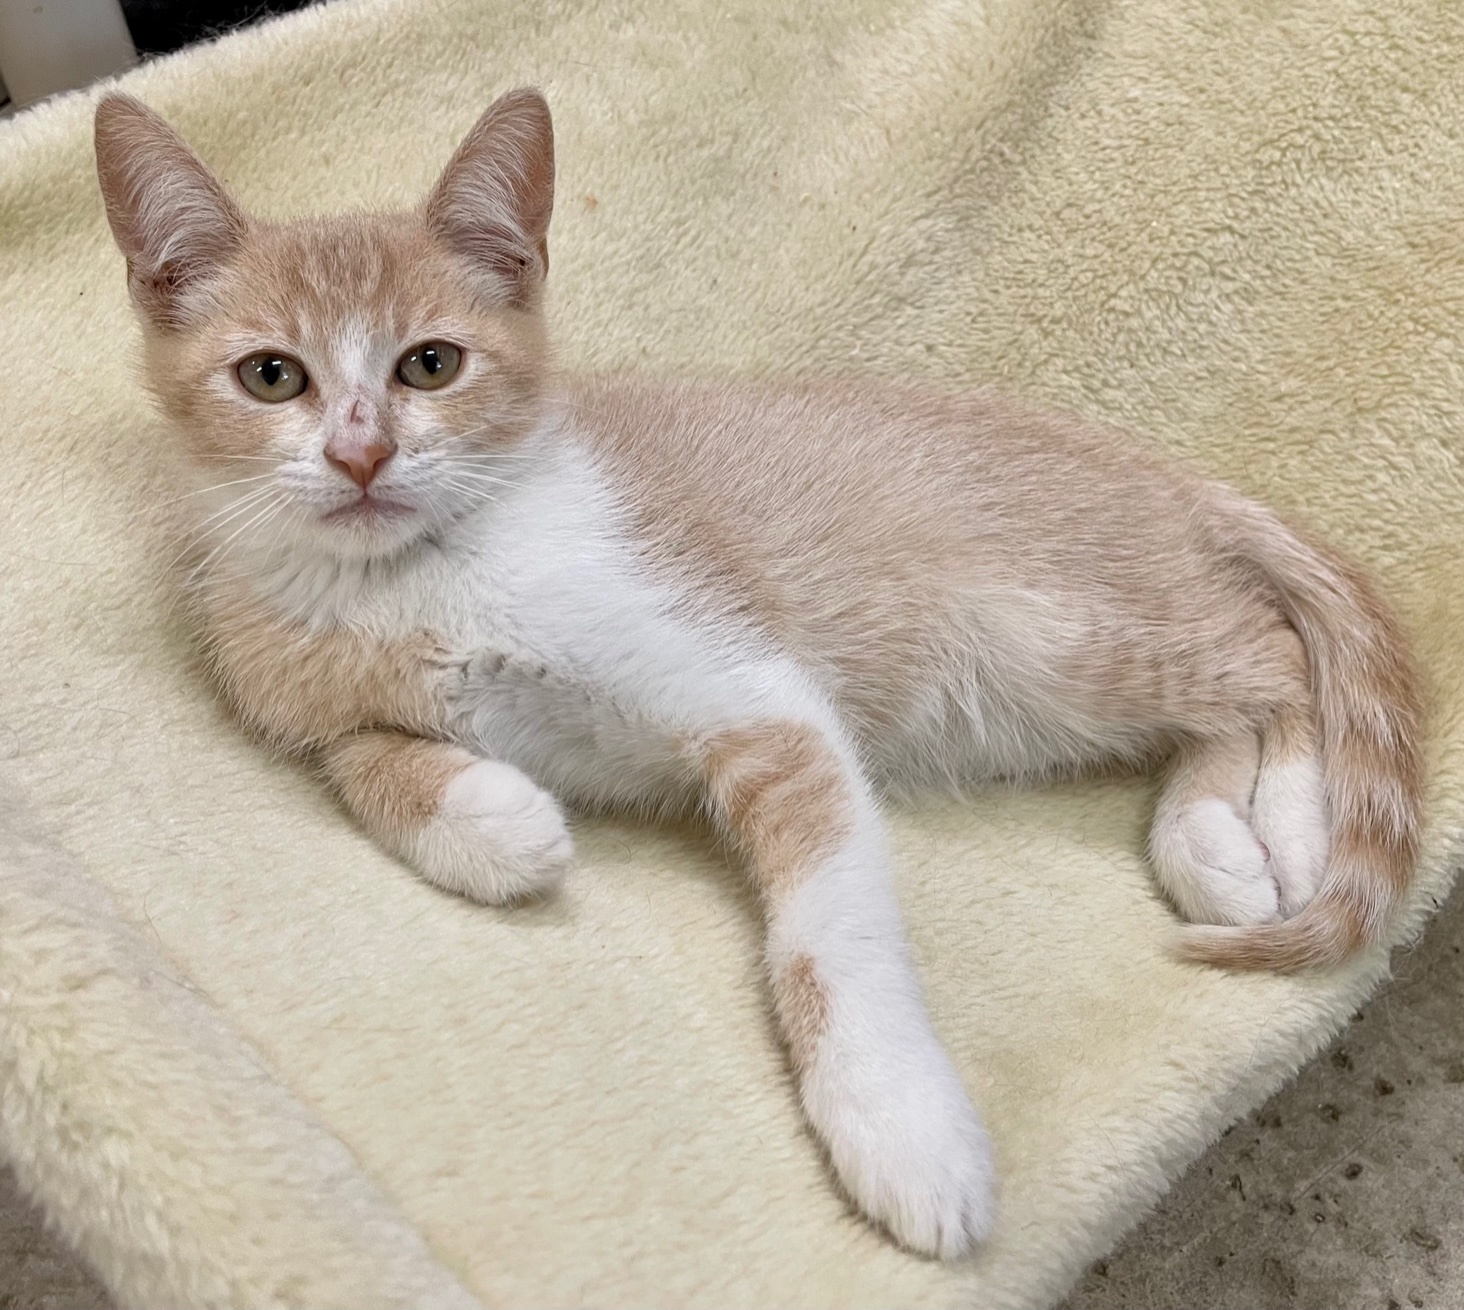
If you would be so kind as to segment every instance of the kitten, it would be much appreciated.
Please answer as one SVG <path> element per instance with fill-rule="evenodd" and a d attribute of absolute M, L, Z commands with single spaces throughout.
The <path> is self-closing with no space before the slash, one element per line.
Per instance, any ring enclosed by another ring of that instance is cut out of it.
<path fill-rule="evenodd" d="M 808 1120 L 857 1205 L 913 1250 L 960 1258 L 994 1223 L 989 1140 L 925 1012 L 892 891 L 880 793 L 1129 762 L 1166 761 L 1150 849 L 1159 883 L 1187 920 L 1182 954 L 1221 965 L 1289 970 L 1334 962 L 1378 937 L 1415 864 L 1420 822 L 1419 726 L 1414 678 L 1400 631 L 1356 570 L 1253 503 L 1091 426 L 982 393 L 876 383 L 663 386 L 627 379 L 576 381 L 551 376 L 542 305 L 554 176 L 551 116 L 536 91 L 516 90 L 486 111 L 418 210 L 274 224 L 247 217 L 175 132 L 134 99 L 107 96 L 95 120 L 100 183 L 146 337 L 146 375 L 192 469 L 199 550 L 189 585 L 214 675 L 245 724 L 274 744 L 312 756 L 362 827 L 432 882 L 482 902 L 505 903 L 554 887 L 572 857 L 561 801 L 586 810 L 701 811 L 743 854 L 765 907 L 769 987 Z"/>

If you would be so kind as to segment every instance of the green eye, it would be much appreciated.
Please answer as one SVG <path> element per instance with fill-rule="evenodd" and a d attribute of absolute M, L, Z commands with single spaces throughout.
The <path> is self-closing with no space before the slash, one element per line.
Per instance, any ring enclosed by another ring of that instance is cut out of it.
<path fill-rule="evenodd" d="M 256 398 L 269 403 L 279 403 L 298 397 L 307 387 L 308 377 L 302 366 L 291 358 L 269 352 L 250 356 L 238 365 L 237 372 L 242 385 Z"/>
<path fill-rule="evenodd" d="M 398 363 L 397 377 L 404 384 L 415 389 L 434 390 L 447 384 L 458 372 L 461 363 L 462 351 L 448 342 L 426 342 L 410 351 Z"/>

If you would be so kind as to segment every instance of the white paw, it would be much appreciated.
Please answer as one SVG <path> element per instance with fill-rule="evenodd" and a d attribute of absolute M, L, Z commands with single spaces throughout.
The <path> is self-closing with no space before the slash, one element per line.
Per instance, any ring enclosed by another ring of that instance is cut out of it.
<path fill-rule="evenodd" d="M 1287 918 L 1294 915 L 1313 899 L 1324 877 L 1330 853 L 1331 824 L 1320 764 L 1311 756 L 1260 771 L 1253 806 L 1252 825 L 1258 837 L 1270 849 L 1272 874 L 1280 888 L 1280 913 Z"/>
<path fill-rule="evenodd" d="M 1218 798 L 1207 798 L 1190 803 L 1155 826 L 1151 842 L 1153 858 L 1162 883 L 1179 910 L 1190 922 L 1239 926 L 1277 921 L 1280 916 L 1280 896 L 1268 853 L 1249 826 L 1228 803 Z"/>
<path fill-rule="evenodd" d="M 492 761 L 477 761 L 458 774 L 447 787 L 436 815 L 408 842 L 407 857 L 432 883 L 481 903 L 501 904 L 548 892 L 560 882 L 574 852 L 561 809 L 553 798 L 514 766 Z"/>
<path fill-rule="evenodd" d="M 871 1036 L 841 1048 L 837 1035 L 826 1034 L 816 1065 L 804 1074 L 804 1106 L 828 1150 L 837 1175 L 859 1208 L 910 1250 L 948 1260 L 961 1259 L 990 1234 L 996 1218 L 995 1174 L 990 1141 L 946 1054 L 932 1034 L 912 1045 L 907 1039 L 878 1050 L 858 1050 Z"/>

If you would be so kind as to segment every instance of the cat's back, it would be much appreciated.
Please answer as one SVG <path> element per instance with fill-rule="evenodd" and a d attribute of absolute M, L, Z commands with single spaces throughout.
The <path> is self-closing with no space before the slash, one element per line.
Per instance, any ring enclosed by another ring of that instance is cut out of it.
<path fill-rule="evenodd" d="M 989 389 L 954 390 L 874 379 L 785 382 L 694 383 L 610 377 L 579 382 L 569 392 L 573 424 L 643 535 L 661 553 L 751 579 L 784 576 L 808 581 L 873 571 L 896 584 L 930 576 L 934 565 L 978 557 L 999 572 L 1005 559 L 1020 560 L 1023 573 L 1093 569 L 1116 552 L 1170 558 L 1186 544 L 1199 479 L 1146 451 L 1138 441 L 1072 416 L 1035 407 Z"/>

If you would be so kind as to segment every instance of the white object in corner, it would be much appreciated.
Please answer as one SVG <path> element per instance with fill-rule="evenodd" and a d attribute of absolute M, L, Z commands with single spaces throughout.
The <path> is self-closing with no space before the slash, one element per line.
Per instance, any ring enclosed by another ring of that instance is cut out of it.
<path fill-rule="evenodd" d="M 118 0 L 0 0 L 0 76 L 16 106 L 24 106 L 53 93 L 81 87 L 127 68 L 136 61 L 135 50 Z"/>

